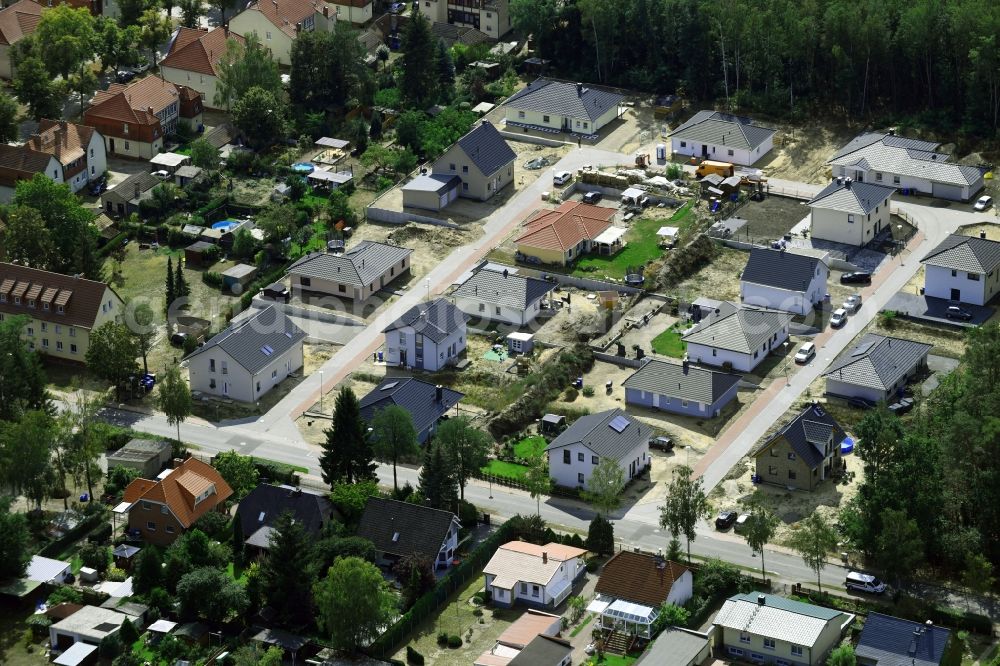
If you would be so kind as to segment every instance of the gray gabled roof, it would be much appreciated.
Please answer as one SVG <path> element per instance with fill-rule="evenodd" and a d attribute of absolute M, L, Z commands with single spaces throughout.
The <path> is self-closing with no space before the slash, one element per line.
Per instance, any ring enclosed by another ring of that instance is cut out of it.
<path fill-rule="evenodd" d="M 402 557 L 416 553 L 427 557 L 434 562 L 452 526 L 458 520 L 454 513 L 421 505 L 377 497 L 368 500 L 357 530 L 357 536 L 370 540 L 380 552 Z"/>
<path fill-rule="evenodd" d="M 730 302 L 723 302 L 718 309 L 718 313 L 711 313 L 683 335 L 681 339 L 690 344 L 698 344 L 745 354 L 750 354 L 760 349 L 777 332 L 788 325 L 792 318 L 791 313 L 747 306 L 737 306 Z"/>
<path fill-rule="evenodd" d="M 882 614 L 877 612 L 872 612 L 868 615 L 854 654 L 865 660 L 872 660 L 879 666 L 939 666 L 950 637 L 950 630 L 931 624 L 923 624 Z"/>
<path fill-rule="evenodd" d="M 464 394 L 446 387 L 442 387 L 442 398 L 438 400 L 435 385 L 418 379 L 405 377 L 385 378 L 375 389 L 363 397 L 360 402 L 360 409 L 362 417 L 366 422 L 371 423 L 377 411 L 390 405 L 398 405 L 410 413 L 414 427 L 418 433 L 433 425 L 452 407 L 460 401 Z"/>
<path fill-rule="evenodd" d="M 825 378 L 830 378 L 850 384 L 884 391 L 889 390 L 912 368 L 922 359 L 926 359 L 932 345 L 902 339 L 871 334 L 867 334 L 852 348 L 836 360 L 824 374 Z"/>
<path fill-rule="evenodd" d="M 708 646 L 709 641 L 706 635 L 675 627 L 669 627 L 660 634 L 635 664 L 637 666 L 644 664 L 648 666 L 661 666 L 667 664 L 675 664 L 683 666 L 694 663 L 695 658 Z"/>
<path fill-rule="evenodd" d="M 973 236 L 966 236 L 955 234 L 951 234 L 921 260 L 921 263 L 971 273 L 986 274 L 995 270 L 1000 264 L 1000 242 Z"/>
<path fill-rule="evenodd" d="M 600 457 L 618 461 L 640 444 L 648 441 L 652 431 L 646 424 L 618 408 L 582 417 L 578 419 L 549 444 L 546 450 L 550 451 L 574 444 L 581 443 Z M 624 428 L 614 428 L 612 422 L 624 424 Z"/>
<path fill-rule="evenodd" d="M 671 138 L 678 138 L 724 146 L 736 149 L 754 150 L 777 132 L 773 129 L 754 125 L 752 119 L 709 110 L 698 111 L 691 119 L 682 124 L 671 133 Z"/>
<path fill-rule="evenodd" d="M 323 527 L 330 519 L 334 512 L 333 503 L 324 495 L 310 492 L 297 488 L 260 483 L 247 496 L 240 500 L 237 508 L 236 517 L 240 522 L 244 537 L 248 538 L 262 527 L 271 527 L 283 513 L 291 513 L 296 523 L 302 526 L 311 537 L 318 537 Z M 263 547 L 268 547 L 268 543 L 264 542 Z"/>
<path fill-rule="evenodd" d="M 436 342 L 441 342 L 459 328 L 464 329 L 469 317 L 450 302 L 441 297 L 432 301 L 415 306 L 406 312 L 383 331 L 387 332 L 406 328 L 413 332 L 427 337 Z"/>
<path fill-rule="evenodd" d="M 232 324 L 185 358 L 188 360 L 214 348 L 220 348 L 238 364 L 252 374 L 256 373 L 293 347 L 300 346 L 307 334 L 273 305 L 269 305 L 256 313 Z"/>
<path fill-rule="evenodd" d="M 818 467 L 825 458 L 825 447 L 831 440 L 834 447 L 838 446 L 848 436 L 832 416 L 818 404 L 811 404 L 790 422 L 768 438 L 754 455 L 759 455 L 780 439 L 786 439 L 794 451 L 811 469 Z"/>
<path fill-rule="evenodd" d="M 697 366 L 674 363 L 653 359 L 624 381 L 623 387 L 706 404 L 713 404 L 741 380 L 741 376 L 711 370 Z"/>
<path fill-rule="evenodd" d="M 902 137 L 887 133 L 867 133 L 858 136 L 834 154 L 829 164 L 840 166 L 855 166 L 863 169 L 922 179 L 934 182 L 964 186 L 981 182 L 983 174 L 980 168 L 953 163 L 947 154 L 936 152 L 938 143 Z"/>
<path fill-rule="evenodd" d="M 302 257 L 289 267 L 288 273 L 302 276 L 319 278 L 360 287 L 368 286 L 378 280 L 393 264 L 400 263 L 414 251 L 410 249 L 371 241 L 363 241 L 342 254 L 316 252 Z"/>
<path fill-rule="evenodd" d="M 564 659 L 572 653 L 573 649 L 569 641 L 539 633 L 535 638 L 530 641 L 508 664 L 508 666 L 556 666 L 562 663 Z"/>
<path fill-rule="evenodd" d="M 741 277 L 741 281 L 794 292 L 805 292 L 817 272 L 818 266 L 821 262 L 819 258 L 786 251 L 767 248 L 752 248 L 748 260 Z"/>
<path fill-rule="evenodd" d="M 489 121 L 483 120 L 473 129 L 458 140 L 457 144 L 484 176 L 490 176 L 511 163 L 516 159 L 516 154 L 510 147 L 498 131 Z"/>
<path fill-rule="evenodd" d="M 478 271 L 454 292 L 454 297 L 462 297 L 524 311 L 534 302 L 540 299 L 556 286 L 551 282 L 515 274 L 506 271 L 502 272 L 486 268 Z"/>
<path fill-rule="evenodd" d="M 538 78 L 523 89 L 513 95 L 507 100 L 506 105 L 513 109 L 595 120 L 622 103 L 624 96 L 613 92 L 598 89 L 584 85 L 542 78 Z"/>
<path fill-rule="evenodd" d="M 841 178 L 834 180 L 807 203 L 811 207 L 865 215 L 882 205 L 895 193 L 895 188 L 868 182 L 852 182 L 846 179 Z"/>

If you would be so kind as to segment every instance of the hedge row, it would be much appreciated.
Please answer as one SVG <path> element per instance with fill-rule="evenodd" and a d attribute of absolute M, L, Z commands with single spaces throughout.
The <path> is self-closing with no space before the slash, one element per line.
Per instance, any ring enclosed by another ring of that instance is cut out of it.
<path fill-rule="evenodd" d="M 52 557 L 60 555 L 69 545 L 79 539 L 80 537 L 94 529 L 102 522 L 103 518 L 102 513 L 94 513 L 84 518 L 73 528 L 61 537 L 54 540 L 41 549 L 38 554 L 44 557 Z"/>

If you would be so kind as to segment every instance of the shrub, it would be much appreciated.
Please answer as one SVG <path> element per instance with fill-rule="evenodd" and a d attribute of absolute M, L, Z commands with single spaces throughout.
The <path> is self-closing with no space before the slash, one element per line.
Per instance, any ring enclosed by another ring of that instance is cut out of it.
<path fill-rule="evenodd" d="M 481 617 L 483 614 L 483 610 L 480 608 L 475 608 L 473 611 L 473 615 L 477 617 Z"/>
<path fill-rule="evenodd" d="M 83 566 L 94 569 L 100 573 L 104 573 L 108 569 L 111 559 L 111 554 L 109 548 L 104 546 L 100 546 L 92 542 L 83 545 L 80 550 L 79 553 Z"/>
<path fill-rule="evenodd" d="M 407 646 L 406 651 L 406 663 L 415 666 L 421 666 L 425 663 L 424 657 L 411 646 Z"/>
<path fill-rule="evenodd" d="M 220 273 L 212 271 L 207 271 L 201 274 L 203 283 L 213 288 L 222 289 L 224 284 L 223 277 Z"/>
<path fill-rule="evenodd" d="M 587 558 L 585 566 L 588 573 L 595 573 L 599 568 L 601 564 L 601 559 L 594 557 L 592 557 L 588 559 Z"/>
<path fill-rule="evenodd" d="M 472 528 L 477 524 L 479 516 L 479 510 L 470 502 L 462 500 L 459 504 L 459 509 L 458 513 L 461 524 L 467 528 Z"/>
<path fill-rule="evenodd" d="M 47 605 L 52 606 L 65 602 L 78 604 L 82 603 L 83 598 L 81 590 L 68 586 L 61 586 L 52 591 L 47 600 Z"/>
<path fill-rule="evenodd" d="M 458 635 L 450 635 L 447 640 L 447 644 L 449 648 L 454 649 L 460 648 L 463 644 L 462 638 Z"/>
<path fill-rule="evenodd" d="M 49 632 L 48 628 L 52 625 L 52 620 L 47 616 L 43 614 L 34 614 L 25 622 L 36 638 L 47 637 L 49 636 Z"/>
<path fill-rule="evenodd" d="M 587 386 L 583 388 L 582 392 L 585 397 L 593 397 L 595 394 L 595 389 L 591 386 Z"/>
<path fill-rule="evenodd" d="M 447 645 L 448 641 L 448 637 L 447 633 L 442 631 L 438 633 L 437 638 L 437 643 L 439 646 L 443 646 Z"/>
<path fill-rule="evenodd" d="M 570 387 L 565 390 L 564 397 L 565 402 L 572 402 L 576 400 L 580 392 L 574 387 Z"/>
<path fill-rule="evenodd" d="M 108 569 L 107 576 L 106 576 L 108 581 L 117 582 L 122 582 L 126 580 L 127 576 L 127 572 L 123 569 L 118 568 L 113 566 Z"/>

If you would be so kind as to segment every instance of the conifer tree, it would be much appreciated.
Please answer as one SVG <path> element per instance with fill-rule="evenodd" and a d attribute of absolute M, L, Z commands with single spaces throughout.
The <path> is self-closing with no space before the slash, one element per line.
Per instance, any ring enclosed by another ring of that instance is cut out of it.
<path fill-rule="evenodd" d="M 168 261 L 166 270 L 165 299 L 164 309 L 165 313 L 169 314 L 170 307 L 177 296 L 175 289 L 174 274 L 172 263 L 172 257 L 168 256 Z"/>
<path fill-rule="evenodd" d="M 176 274 L 174 286 L 175 293 L 177 298 L 184 298 L 190 294 L 190 289 L 186 282 L 183 272 L 183 263 L 179 257 L 176 269 Z"/>

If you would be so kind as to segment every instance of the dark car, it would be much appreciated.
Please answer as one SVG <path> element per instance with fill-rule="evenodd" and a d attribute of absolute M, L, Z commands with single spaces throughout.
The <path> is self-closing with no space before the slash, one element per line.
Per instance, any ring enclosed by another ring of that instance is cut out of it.
<path fill-rule="evenodd" d="M 649 440 L 649 447 L 667 452 L 671 451 L 675 447 L 672 438 L 664 436 L 659 436 Z"/>
<path fill-rule="evenodd" d="M 107 182 L 104 177 L 100 177 L 89 184 L 89 191 L 91 195 L 97 196 L 101 194 L 105 191 L 107 186 Z"/>
<path fill-rule="evenodd" d="M 850 406 L 855 408 L 862 409 L 870 409 L 876 407 L 875 403 L 872 402 L 864 398 L 858 397 L 850 397 L 847 401 Z"/>
<path fill-rule="evenodd" d="M 897 415 L 902 415 L 912 410 L 915 404 L 913 398 L 907 397 L 903 397 L 888 406 L 889 411 Z"/>
<path fill-rule="evenodd" d="M 860 271 L 854 272 L 845 273 L 841 276 L 840 281 L 841 284 L 871 284 L 872 278 L 871 273 Z"/>
<path fill-rule="evenodd" d="M 405 3 L 401 2 L 394 2 L 390 7 L 390 12 L 394 14 L 398 14 L 403 12 L 406 7 Z"/>
<path fill-rule="evenodd" d="M 125 69 L 117 71 L 116 76 L 116 82 L 123 84 L 130 82 L 137 76 L 135 71 Z"/>
<path fill-rule="evenodd" d="M 973 319 L 973 315 L 972 313 L 957 306 L 948 306 L 946 312 L 946 317 L 950 319 L 957 319 L 963 321 L 969 321 Z"/>
<path fill-rule="evenodd" d="M 726 530 L 733 526 L 737 519 L 738 515 L 736 511 L 726 510 L 719 513 L 715 521 L 715 525 L 718 530 Z"/>
<path fill-rule="evenodd" d="M 584 194 L 583 198 L 583 202 L 590 204 L 596 204 L 601 200 L 603 196 L 601 192 L 597 191 L 591 191 Z"/>
<path fill-rule="evenodd" d="M 170 343 L 175 346 L 183 347 L 188 337 L 188 333 L 178 332 L 170 335 Z"/>

